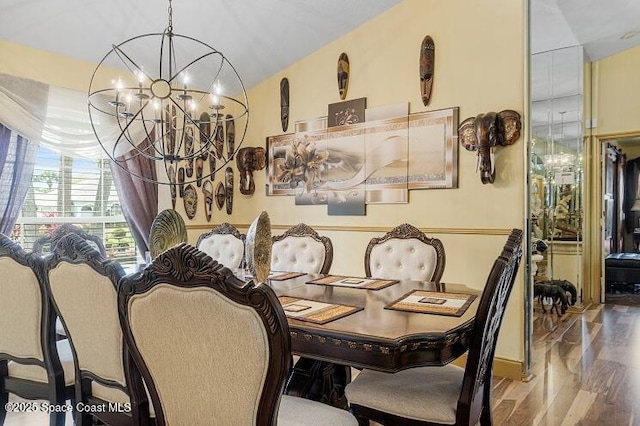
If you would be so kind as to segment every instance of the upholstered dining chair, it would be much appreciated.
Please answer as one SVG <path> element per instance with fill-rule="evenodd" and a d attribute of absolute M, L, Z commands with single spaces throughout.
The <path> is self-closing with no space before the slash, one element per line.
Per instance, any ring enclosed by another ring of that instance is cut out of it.
<path fill-rule="evenodd" d="M 362 424 L 367 424 L 369 419 L 381 424 L 406 425 L 475 425 L 479 420 L 482 425 L 492 425 L 491 398 L 493 361 L 497 339 L 504 312 L 517 272 L 521 258 L 522 230 L 513 229 L 500 255 L 493 264 L 480 299 L 465 369 L 450 364 L 443 367 L 420 367 L 392 373 L 363 370 L 345 389 L 352 410 Z"/>
<path fill-rule="evenodd" d="M 118 292 L 118 303 L 121 323 L 127 342 L 148 386 L 156 412 L 158 425 L 214 426 L 219 425 L 357 425 L 356 419 L 348 411 L 304 399 L 282 395 L 285 381 L 291 365 L 291 345 L 289 329 L 284 312 L 273 290 L 265 283 L 245 282 L 235 277 L 232 271 L 216 262 L 195 247 L 183 243 L 162 253 L 144 271 L 123 277 Z"/>
<path fill-rule="evenodd" d="M 118 317 L 116 284 L 124 274 L 122 267 L 115 261 L 106 259 L 98 252 L 92 249 L 86 241 L 74 234 L 68 234 L 59 240 L 52 253 L 44 259 L 45 282 L 56 312 L 60 318 L 70 342 L 75 363 L 76 375 L 75 394 L 77 403 L 93 406 L 117 407 L 119 409 L 76 411 L 76 425 L 91 424 L 95 418 L 107 424 L 125 424 L 146 425 L 150 423 L 150 410 L 148 400 L 141 377 L 125 344 Z"/>
<path fill-rule="evenodd" d="M 238 231 L 234 226 L 226 222 L 224 222 L 214 228 L 210 231 L 200 235 L 196 243 L 196 247 L 207 254 L 214 260 L 231 269 L 237 269 L 243 267 L 245 247 L 245 236 Z"/>
<path fill-rule="evenodd" d="M 67 399 L 74 399 L 74 367 L 72 355 L 68 340 L 56 340 L 54 327 L 55 315 L 50 303 L 43 281 L 41 256 L 33 253 L 27 253 L 17 244 L 4 235 L 0 234 L 0 313 L 0 394 L 0 424 L 4 424 L 7 413 L 6 406 L 10 393 L 28 399 L 46 399 L 51 405 L 64 406 Z M 50 425 L 63 425 L 65 421 L 65 412 L 51 412 L 50 417 Z"/>
<path fill-rule="evenodd" d="M 365 273 L 367 277 L 402 279 L 439 282 L 443 274 L 446 260 L 444 246 L 439 239 L 429 237 L 417 228 L 412 225 L 405 223 L 396 227 L 381 237 L 376 237 L 370 240 L 364 255 Z"/>
<path fill-rule="evenodd" d="M 51 251 L 57 242 L 65 235 L 72 233 L 77 235 L 89 242 L 90 246 L 100 252 L 103 256 L 107 256 L 106 249 L 101 239 L 97 236 L 88 233 L 76 225 L 66 223 L 57 226 L 48 234 L 40 237 L 35 240 L 33 244 L 32 251 L 39 254 L 45 254 Z"/>
<path fill-rule="evenodd" d="M 300 223 L 290 228 L 280 235 L 273 236 L 271 270 L 276 271 L 313 273 L 325 274 L 329 273 L 333 258 L 333 246 L 331 240 L 325 236 L 321 236 L 312 228 L 304 223 Z"/>

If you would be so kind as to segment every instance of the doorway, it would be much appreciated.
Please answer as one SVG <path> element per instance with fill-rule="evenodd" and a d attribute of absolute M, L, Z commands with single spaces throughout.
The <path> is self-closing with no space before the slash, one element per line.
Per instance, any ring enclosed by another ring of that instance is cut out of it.
<path fill-rule="evenodd" d="M 599 143 L 602 154 L 601 198 L 602 206 L 602 250 L 604 258 L 603 284 L 601 288 L 601 300 L 605 303 L 623 305 L 640 306 L 640 187 L 639 183 L 640 171 L 640 141 L 637 137 L 608 138 Z"/>

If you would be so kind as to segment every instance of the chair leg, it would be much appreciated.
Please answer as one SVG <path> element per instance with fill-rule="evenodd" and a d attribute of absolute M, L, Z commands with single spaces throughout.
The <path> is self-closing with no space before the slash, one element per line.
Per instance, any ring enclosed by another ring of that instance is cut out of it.
<path fill-rule="evenodd" d="M 366 418 L 358 416 L 356 416 L 357 421 L 359 426 L 368 426 L 370 425 L 370 421 Z"/>
<path fill-rule="evenodd" d="M 65 422 L 65 413 L 63 412 L 60 413 L 52 412 L 50 414 L 50 426 L 64 426 Z"/>
<path fill-rule="evenodd" d="M 0 390 L 0 425 L 3 425 L 5 421 L 7 412 L 6 410 L 6 406 L 8 402 L 8 392 L 4 391 L 5 390 Z"/>
<path fill-rule="evenodd" d="M 492 409 L 491 405 L 490 396 L 484 398 L 483 407 L 480 417 L 480 425 L 483 426 L 492 426 L 493 422 L 492 421 Z"/>

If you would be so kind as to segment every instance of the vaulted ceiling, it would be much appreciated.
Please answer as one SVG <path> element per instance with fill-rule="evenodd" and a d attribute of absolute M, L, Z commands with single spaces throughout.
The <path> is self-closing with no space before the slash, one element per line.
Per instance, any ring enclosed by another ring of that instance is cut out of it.
<path fill-rule="evenodd" d="M 237 69 L 247 88 L 278 72 L 397 4 L 402 0 L 212 0 L 203 1 L 177 0 L 172 2 L 174 32 L 201 40 L 222 52 Z M 0 0 L 0 37 L 8 41 L 97 63 L 116 44 L 143 33 L 161 33 L 168 25 L 168 0 Z"/>

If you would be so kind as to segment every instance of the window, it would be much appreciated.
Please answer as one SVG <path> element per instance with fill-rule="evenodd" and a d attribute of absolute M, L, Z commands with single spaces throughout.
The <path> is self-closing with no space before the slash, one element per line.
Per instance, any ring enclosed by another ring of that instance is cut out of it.
<path fill-rule="evenodd" d="M 137 261 L 137 253 L 134 239 L 124 218 L 107 159 L 91 160 L 80 157 L 70 157 L 61 155 L 41 145 L 38 149 L 32 182 L 12 236 L 26 248 L 31 248 L 36 238 L 48 233 L 61 223 L 71 223 L 81 227 L 87 232 L 102 238 L 109 257 L 118 260 L 125 268 L 134 266 Z"/>

